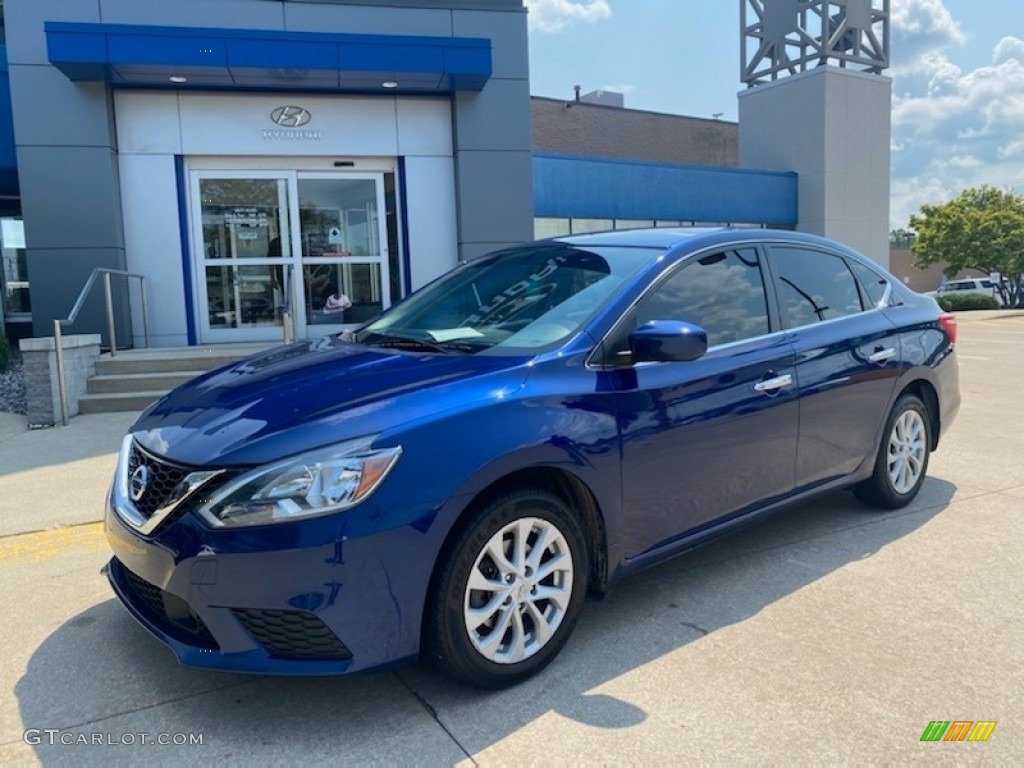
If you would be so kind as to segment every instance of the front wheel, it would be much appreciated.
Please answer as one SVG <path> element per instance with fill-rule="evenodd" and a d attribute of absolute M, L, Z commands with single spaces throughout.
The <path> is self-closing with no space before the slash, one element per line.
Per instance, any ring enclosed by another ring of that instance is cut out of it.
<path fill-rule="evenodd" d="M 930 456 L 931 436 L 930 415 L 925 405 L 916 395 L 904 394 L 896 403 L 886 425 L 872 476 L 854 487 L 854 493 L 864 504 L 893 509 L 902 507 L 910 503 L 918 493 L 925 479 Z"/>
<path fill-rule="evenodd" d="M 564 646 L 576 622 L 585 597 L 588 567 L 585 539 L 578 519 L 560 498 L 542 490 L 520 490 L 495 500 L 472 513 L 447 552 L 446 561 L 441 563 L 433 585 L 432 607 L 428 612 L 424 642 L 431 661 L 443 671 L 470 684 L 485 688 L 502 688 L 519 683 L 544 668 Z"/>

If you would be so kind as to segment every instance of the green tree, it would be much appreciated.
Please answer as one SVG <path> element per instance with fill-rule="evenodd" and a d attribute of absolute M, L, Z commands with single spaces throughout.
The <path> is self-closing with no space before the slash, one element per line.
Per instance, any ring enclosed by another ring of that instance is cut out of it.
<path fill-rule="evenodd" d="M 925 267 L 938 263 L 948 263 L 945 274 L 951 278 L 964 269 L 973 269 L 988 273 L 997 272 L 1003 277 L 998 289 L 1006 306 L 1017 306 L 1024 281 L 1024 197 L 989 186 L 965 189 L 955 200 L 937 205 L 922 205 L 919 214 L 911 216 L 910 227 L 919 234 L 912 247 L 917 267 Z"/>
<path fill-rule="evenodd" d="M 915 232 L 905 229 L 895 229 L 890 231 L 890 246 L 896 248 L 908 248 L 912 246 L 917 236 Z"/>

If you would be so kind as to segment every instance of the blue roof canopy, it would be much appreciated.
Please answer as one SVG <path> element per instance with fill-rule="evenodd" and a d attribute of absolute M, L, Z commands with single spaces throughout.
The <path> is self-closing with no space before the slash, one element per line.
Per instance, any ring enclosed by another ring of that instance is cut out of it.
<path fill-rule="evenodd" d="M 490 39 L 474 38 L 340 34 L 79 23 L 47 22 L 45 28 L 50 62 L 75 81 L 102 81 L 121 86 L 377 92 L 429 92 L 480 91 L 492 74 Z"/>

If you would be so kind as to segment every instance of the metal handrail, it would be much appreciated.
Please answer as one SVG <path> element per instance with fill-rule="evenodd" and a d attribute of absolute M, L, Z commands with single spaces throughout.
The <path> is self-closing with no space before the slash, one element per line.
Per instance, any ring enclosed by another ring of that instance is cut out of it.
<path fill-rule="evenodd" d="M 150 347 L 150 337 L 148 317 L 148 303 L 144 275 L 108 268 L 95 268 L 87 280 L 67 318 L 53 320 L 56 364 L 63 426 L 68 426 L 69 419 L 68 410 L 68 402 L 61 328 L 74 322 L 82 308 L 89 293 L 99 276 L 103 275 L 106 308 L 111 357 L 115 357 L 117 350 L 111 283 L 111 275 L 119 275 L 139 280 L 145 347 Z"/>

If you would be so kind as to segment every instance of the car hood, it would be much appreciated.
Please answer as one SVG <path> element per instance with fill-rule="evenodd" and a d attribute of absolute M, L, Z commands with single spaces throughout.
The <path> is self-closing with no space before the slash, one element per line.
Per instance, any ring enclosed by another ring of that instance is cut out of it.
<path fill-rule="evenodd" d="M 195 378 L 166 395 L 144 412 L 131 431 L 146 450 L 175 462 L 196 467 L 254 465 L 353 438 L 371 435 L 475 402 L 506 397 L 523 386 L 528 369 L 523 358 L 400 352 L 345 343 L 328 337 L 271 349 Z"/>

